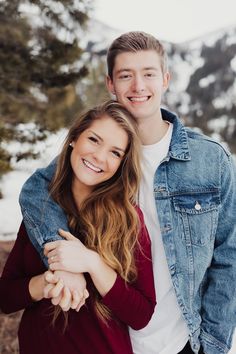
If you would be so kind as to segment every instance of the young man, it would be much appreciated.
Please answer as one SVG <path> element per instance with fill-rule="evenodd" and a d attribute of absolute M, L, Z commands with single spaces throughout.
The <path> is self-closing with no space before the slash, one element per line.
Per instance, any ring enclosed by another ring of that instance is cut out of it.
<path fill-rule="evenodd" d="M 147 327 L 140 331 L 130 331 L 134 354 L 167 354 L 188 353 L 223 354 L 229 351 L 236 322 L 236 233 L 235 221 L 236 209 L 236 172 L 230 154 L 219 144 L 209 138 L 184 127 L 177 116 L 170 112 L 160 108 L 162 95 L 168 87 L 169 81 L 165 52 L 159 41 L 152 36 L 141 32 L 131 32 L 123 35 L 114 41 L 108 51 L 107 61 L 108 67 L 107 88 L 136 117 L 143 146 L 143 179 L 140 190 L 139 201 L 152 242 L 152 252 L 157 304 L 153 317 Z M 48 168 L 37 171 L 26 183 L 20 196 L 20 200 L 26 226 L 32 241 L 43 257 L 43 244 L 58 238 L 58 228 L 67 228 L 66 218 L 60 208 L 48 197 L 47 188 L 55 167 L 55 161 Z"/>

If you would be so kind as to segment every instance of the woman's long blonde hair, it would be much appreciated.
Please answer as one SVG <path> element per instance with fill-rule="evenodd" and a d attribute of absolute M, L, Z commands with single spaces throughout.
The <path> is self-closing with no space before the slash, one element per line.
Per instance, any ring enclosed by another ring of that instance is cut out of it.
<path fill-rule="evenodd" d="M 134 256 L 135 251 L 138 244 L 139 221 L 135 207 L 136 199 L 139 186 L 141 173 L 140 164 L 140 143 L 137 132 L 137 127 L 135 119 L 122 105 L 115 101 L 109 101 L 90 110 L 75 120 L 69 131 L 61 152 L 58 158 L 56 172 L 49 188 L 52 197 L 64 210 L 67 215 L 70 231 L 81 240 L 89 248 L 97 251 L 107 264 L 113 268 L 126 282 L 132 282 L 137 275 Z M 108 180 L 96 185 L 90 195 L 82 204 L 79 210 L 76 206 L 72 192 L 72 183 L 73 173 L 70 161 L 71 149 L 70 143 L 77 140 L 79 136 L 84 130 L 88 129 L 95 120 L 100 119 L 104 115 L 108 116 L 116 122 L 128 135 L 128 145 L 123 159 L 115 175 Z M 93 294 L 95 303 L 95 307 L 99 316 L 103 319 L 109 318 L 109 311 L 102 303 L 98 293 L 95 289 Z"/>

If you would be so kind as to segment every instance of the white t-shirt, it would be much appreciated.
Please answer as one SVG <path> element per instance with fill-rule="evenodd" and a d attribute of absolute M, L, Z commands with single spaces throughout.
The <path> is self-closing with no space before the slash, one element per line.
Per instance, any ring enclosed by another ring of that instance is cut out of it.
<path fill-rule="evenodd" d="M 169 124 L 168 130 L 165 136 L 156 144 L 143 146 L 143 155 L 142 168 L 143 176 L 140 189 L 139 200 L 139 204 L 143 212 L 145 221 L 152 243 L 152 256 L 156 296 L 157 302 L 153 316 L 149 323 L 144 329 L 137 331 L 130 329 L 130 335 L 134 354 L 175 354 L 181 351 L 187 342 L 189 336 L 189 332 L 180 310 L 172 283 L 167 263 L 166 257 L 162 240 L 153 191 L 153 187 L 154 175 L 158 166 L 167 155 L 172 135 L 173 125 Z"/>

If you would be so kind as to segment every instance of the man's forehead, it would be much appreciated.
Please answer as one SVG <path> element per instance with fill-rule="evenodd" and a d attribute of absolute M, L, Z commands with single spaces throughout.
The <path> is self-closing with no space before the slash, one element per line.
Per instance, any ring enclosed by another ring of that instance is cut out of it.
<path fill-rule="evenodd" d="M 153 50 L 145 50 L 147 51 L 127 52 L 119 53 L 116 57 L 115 59 L 114 66 L 115 71 L 125 70 L 140 69 L 152 68 L 153 69 L 159 69 L 160 65 L 160 58 L 158 54 L 158 53 Z"/>

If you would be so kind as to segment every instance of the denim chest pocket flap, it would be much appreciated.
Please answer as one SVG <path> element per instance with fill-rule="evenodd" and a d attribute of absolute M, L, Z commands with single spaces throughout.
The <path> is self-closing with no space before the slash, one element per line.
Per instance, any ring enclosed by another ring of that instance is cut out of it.
<path fill-rule="evenodd" d="M 217 225 L 218 213 L 220 202 L 219 191 L 214 191 L 212 192 L 205 192 L 201 193 L 197 192 L 184 193 L 173 197 L 173 203 L 174 209 L 177 213 L 178 221 L 178 226 L 180 227 L 181 237 L 185 242 L 197 245 L 203 245 L 209 242 L 214 237 Z"/>

